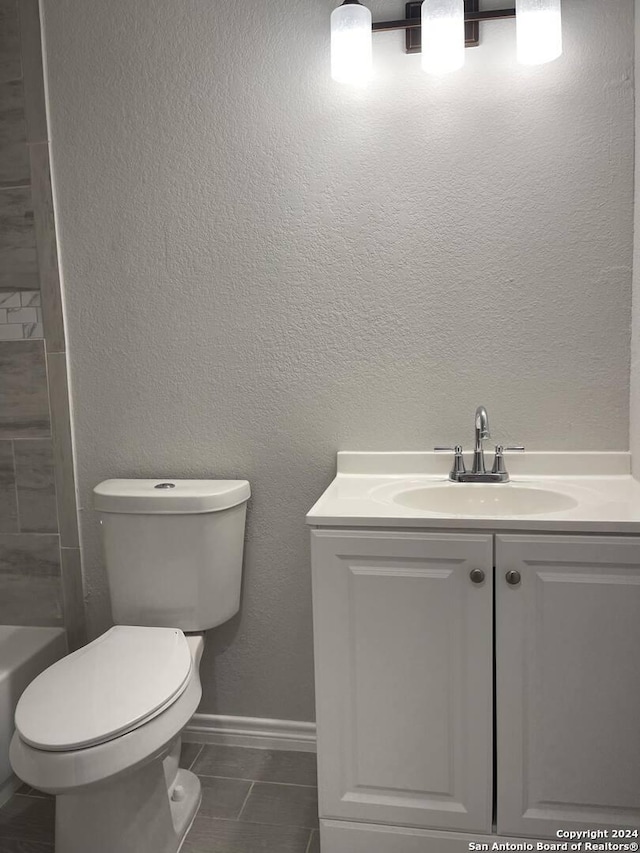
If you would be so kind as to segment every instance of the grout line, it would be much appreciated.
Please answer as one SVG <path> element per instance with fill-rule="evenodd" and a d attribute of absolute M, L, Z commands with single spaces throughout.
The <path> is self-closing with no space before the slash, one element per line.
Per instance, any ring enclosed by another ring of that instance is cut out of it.
<path fill-rule="evenodd" d="M 249 798 L 253 789 L 255 782 L 252 781 L 249 789 L 246 796 L 241 808 L 235 820 L 239 821 Z"/>
<path fill-rule="evenodd" d="M 196 754 L 194 758 L 187 769 L 191 771 L 195 763 L 199 757 L 204 747 L 202 745 Z"/>
<path fill-rule="evenodd" d="M 44 800 L 50 799 L 51 798 L 43 793 L 31 793 L 35 789 L 31 789 L 27 792 L 15 792 L 14 796 L 20 797 L 24 797 L 33 799 Z"/>
<path fill-rule="evenodd" d="M 202 815 L 198 814 L 198 821 L 208 821 L 216 823 L 236 823 L 240 822 L 246 826 L 263 827 L 286 829 L 298 829 L 307 830 L 311 832 L 319 831 L 319 827 L 300 826 L 302 825 L 291 823 L 267 823 L 264 821 L 248 821 L 246 820 L 240 821 L 236 818 L 215 817 L 208 815 Z"/>
<path fill-rule="evenodd" d="M 312 843 L 315 830 L 312 829 L 310 833 L 310 834 L 307 846 L 305 850 L 305 853 L 310 853 Z"/>
<path fill-rule="evenodd" d="M 201 773 L 197 773 L 197 777 L 210 778 L 214 778 L 230 780 L 247 781 L 253 784 L 269 784 L 283 786 L 309 788 L 316 789 L 318 785 L 312 785 L 290 782 L 282 782 L 262 779 L 254 780 L 242 777 L 233 776 L 233 777 Z"/>
<path fill-rule="evenodd" d="M 59 537 L 60 535 L 58 531 L 47 532 L 37 531 L 20 530 L 20 531 L 12 533 L 3 533 L 2 536 L 18 536 L 25 535 L 39 537 L 50 537 L 54 536 Z M 78 550 L 77 546 L 62 546 L 69 550 Z"/>
<path fill-rule="evenodd" d="M 0 185 L 0 192 L 7 190 L 23 189 L 27 189 L 31 187 L 30 179 L 24 179 L 24 181 L 20 180 L 15 182 L 11 181 L 6 184 Z M 2 81 L 5 82 L 16 82 L 14 81 Z M 26 145 L 29 143 L 21 143 Z"/>
<path fill-rule="evenodd" d="M 20 514 L 20 505 L 18 487 L 18 476 L 15 445 L 15 440 L 11 440 L 12 460 L 13 464 L 14 486 L 16 505 L 16 520 L 17 532 L 18 534 L 22 533 L 22 528 Z"/>

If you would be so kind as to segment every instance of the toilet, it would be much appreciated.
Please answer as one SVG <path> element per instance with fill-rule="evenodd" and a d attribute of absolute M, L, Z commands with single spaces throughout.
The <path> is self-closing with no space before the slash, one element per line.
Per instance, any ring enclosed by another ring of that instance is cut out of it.
<path fill-rule="evenodd" d="M 27 784 L 56 796 L 56 853 L 178 853 L 201 801 L 200 781 L 193 773 L 178 767 L 182 732 L 201 699 L 199 666 L 204 646 L 203 632 L 228 620 L 239 610 L 246 507 L 251 492 L 247 480 L 188 480 L 114 479 L 99 484 L 94 490 L 94 507 L 100 517 L 114 625 L 91 643 L 50 666 L 27 687 L 17 704 L 10 756 L 14 772 Z"/>

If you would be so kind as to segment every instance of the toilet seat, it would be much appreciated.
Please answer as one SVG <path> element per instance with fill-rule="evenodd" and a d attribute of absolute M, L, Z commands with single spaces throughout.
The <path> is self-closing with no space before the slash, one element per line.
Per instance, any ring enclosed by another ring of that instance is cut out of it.
<path fill-rule="evenodd" d="M 110 783 L 122 774 L 129 774 L 158 757 L 163 758 L 166 752 L 196 711 L 202 695 L 199 673 L 199 669 L 204 643 L 202 635 L 185 635 L 193 661 L 191 674 L 183 692 L 163 711 L 136 728 L 110 740 L 87 748 L 63 751 L 44 750 L 28 745 L 16 730 L 11 742 L 10 755 L 12 765 L 17 775 L 29 785 L 52 794 L 69 794 Z"/>
<path fill-rule="evenodd" d="M 69 751 L 89 748 L 112 740 L 143 725 L 164 711 L 175 702 L 186 689 L 192 672 L 193 660 L 187 640 L 180 629 L 130 626 L 115 626 L 91 643 L 56 663 L 36 678 L 27 688 L 18 702 L 15 718 L 17 732 L 24 743 L 43 751 Z"/>

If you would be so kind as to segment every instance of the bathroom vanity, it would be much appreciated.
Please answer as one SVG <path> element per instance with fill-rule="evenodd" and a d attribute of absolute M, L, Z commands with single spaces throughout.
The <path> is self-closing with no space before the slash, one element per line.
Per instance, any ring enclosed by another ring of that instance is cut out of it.
<path fill-rule="evenodd" d="M 567 840 L 557 834 L 603 828 L 640 841 L 640 485 L 630 477 L 627 453 L 528 454 L 510 461 L 512 482 L 486 485 L 448 482 L 448 460 L 430 453 L 340 453 L 337 477 L 307 516 L 311 529 L 318 741 L 319 794 L 322 853 L 456 853 L 496 841 L 532 839 Z"/>

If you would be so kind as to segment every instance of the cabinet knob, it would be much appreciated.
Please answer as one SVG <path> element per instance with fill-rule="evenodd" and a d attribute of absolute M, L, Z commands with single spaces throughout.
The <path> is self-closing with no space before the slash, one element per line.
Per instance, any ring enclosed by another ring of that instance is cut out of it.
<path fill-rule="evenodd" d="M 481 584 L 485 579 L 485 573 L 482 569 L 476 568 L 470 571 L 470 577 L 471 581 L 475 584 Z"/>
<path fill-rule="evenodd" d="M 519 584 L 521 580 L 521 576 L 519 572 L 515 570 L 511 570 L 506 573 L 505 577 L 508 584 L 514 586 Z"/>

